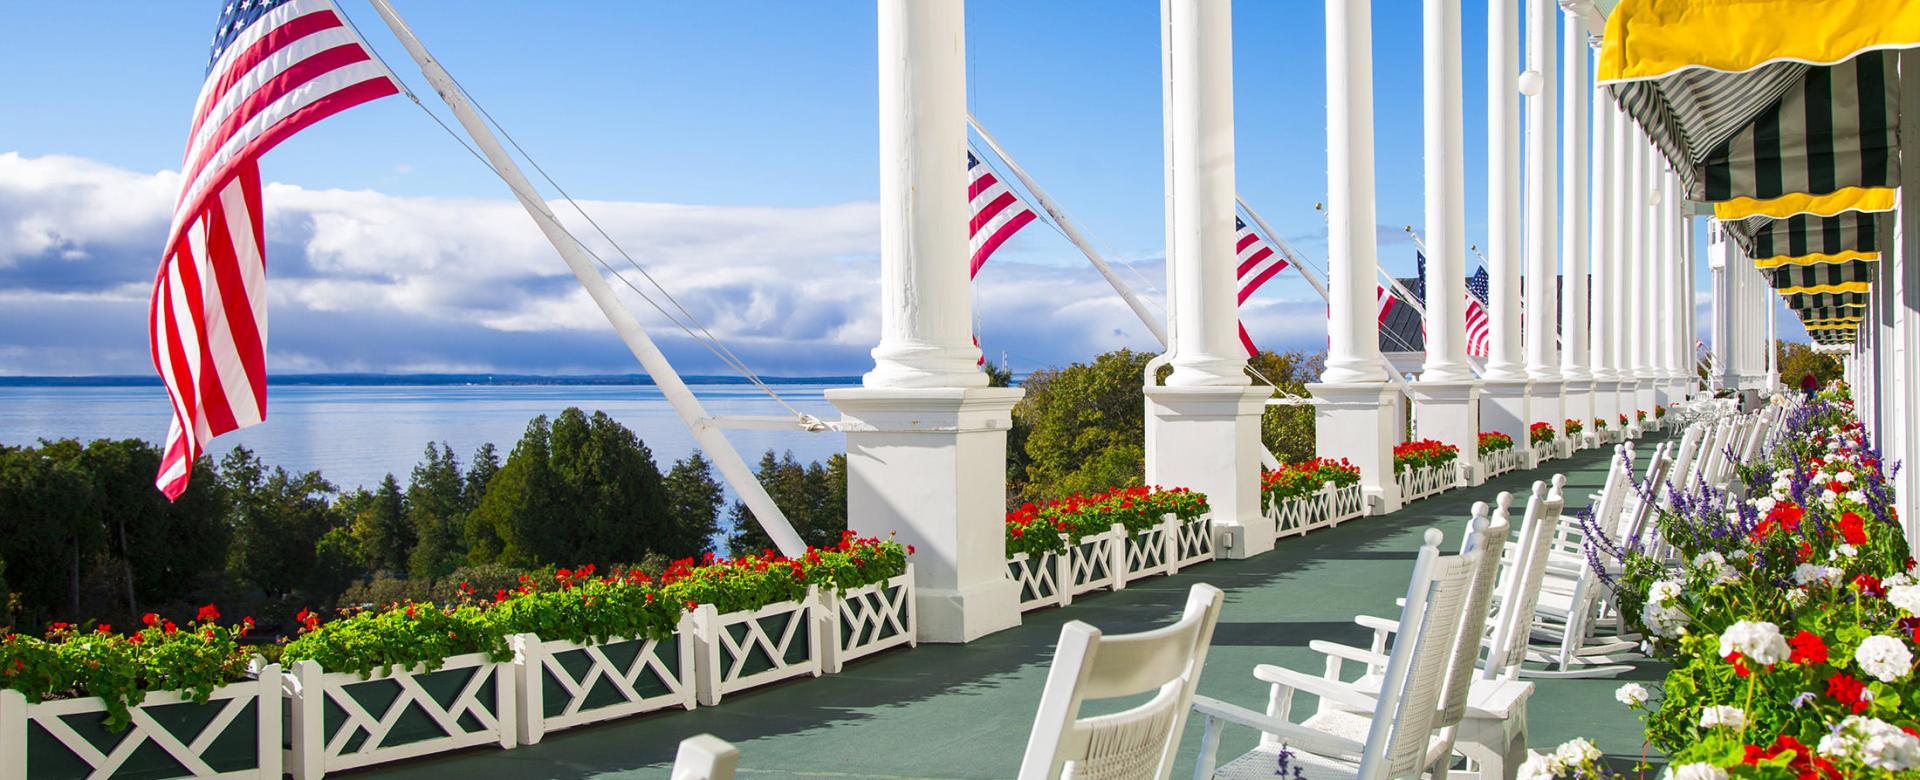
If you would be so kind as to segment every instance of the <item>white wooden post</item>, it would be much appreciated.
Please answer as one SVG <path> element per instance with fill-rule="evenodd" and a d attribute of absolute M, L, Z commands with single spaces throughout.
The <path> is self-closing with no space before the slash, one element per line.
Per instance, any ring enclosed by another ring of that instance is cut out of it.
<path fill-rule="evenodd" d="M 1618 158 L 1614 152 L 1619 109 L 1604 89 L 1590 80 L 1593 131 L 1591 192 L 1592 212 L 1589 261 L 1591 276 L 1592 303 L 1587 331 L 1590 373 L 1593 378 L 1591 418 L 1605 420 L 1610 430 L 1617 429 L 1619 375 L 1612 354 L 1619 320 L 1614 312 L 1620 247 L 1615 199 L 1615 184 L 1618 179 Z M 1594 429 L 1596 441 L 1601 439 L 1600 431 Z"/>
<path fill-rule="evenodd" d="M 1562 421 L 1563 389 L 1556 338 L 1559 258 L 1556 162 L 1559 146 L 1556 142 L 1557 60 L 1556 22 L 1558 15 L 1554 0 L 1528 0 L 1526 46 L 1528 71 L 1538 76 L 1538 92 L 1526 100 L 1526 142 L 1527 212 L 1524 344 L 1528 377 L 1532 380 L 1530 407 L 1533 422 L 1546 422 L 1559 431 Z"/>
<path fill-rule="evenodd" d="M 1563 269 L 1560 298 L 1560 371 L 1564 384 L 1562 417 L 1578 420 L 1587 433 L 1568 442 L 1574 450 L 1584 446 L 1588 436 L 1595 436 L 1593 392 L 1594 377 L 1589 364 L 1589 208 L 1588 100 L 1590 93 L 1588 36 L 1582 15 L 1574 9 L 1565 13 L 1563 40 L 1564 57 L 1562 163 L 1564 167 L 1562 206 L 1563 227 L 1561 253 Z"/>
<path fill-rule="evenodd" d="M 1465 296 L 1464 135 L 1462 69 L 1461 0 L 1425 0 L 1423 14 L 1423 67 L 1425 180 L 1424 209 L 1428 229 L 1426 277 L 1426 358 L 1419 380 L 1408 387 L 1414 401 L 1415 425 L 1423 437 L 1435 439 L 1460 448 L 1466 467 L 1462 473 L 1466 485 L 1478 485 L 1484 480 L 1484 470 L 1476 455 L 1479 429 L 1480 387 L 1467 360 L 1464 322 Z"/>
<path fill-rule="evenodd" d="M 1523 359 L 1520 324 L 1522 315 L 1521 282 L 1523 262 L 1519 67 L 1520 19 L 1519 0 L 1487 0 L 1487 124 L 1488 128 L 1487 245 L 1490 332 L 1488 361 L 1484 372 L 1481 429 L 1508 434 L 1526 451 L 1527 429 L 1534 416 L 1530 407 L 1531 386 Z"/>
<path fill-rule="evenodd" d="M 900 542 L 915 544 L 920 640 L 934 642 L 963 642 L 1019 624 L 1018 586 L 1006 577 L 1004 531 L 1006 431 L 1019 388 L 986 388 L 970 338 L 971 301 L 968 278 L 964 11 L 961 0 L 881 0 L 878 5 L 880 187 L 881 191 L 881 338 L 862 388 L 829 390 L 826 397 L 840 409 L 847 427 L 849 527 L 859 534 L 884 537 L 897 532 Z"/>
<path fill-rule="evenodd" d="M 1158 386 L 1153 370 L 1144 376 L 1146 483 L 1190 488 L 1208 495 L 1218 556 L 1240 558 L 1272 549 L 1274 524 L 1258 506 L 1262 448 L 1258 422 L 1271 389 L 1251 386 L 1237 328 L 1231 4 L 1214 0 L 1162 0 L 1162 15 L 1169 306 L 1170 351 L 1155 361 L 1173 366 L 1165 386 Z"/>
<path fill-rule="evenodd" d="M 1892 264 L 1897 278 L 1896 300 L 1898 305 L 1896 332 L 1899 365 L 1911 367 L 1920 359 L 1920 211 L 1907 201 L 1906 193 L 1920 191 L 1920 165 L 1902 165 L 1899 204 L 1893 221 L 1895 226 L 1891 252 L 1883 256 L 1882 264 Z M 1920 548 L 1920 379 L 1910 370 L 1898 373 L 1893 391 L 1900 415 L 1897 433 L 1891 445 L 1899 462 L 1909 465 L 1896 476 L 1896 501 L 1910 547 Z M 1901 112 L 1902 149 L 1920 149 L 1920 110 Z M 1902 105 L 1920 106 L 1920 78 L 1909 78 L 1900 83 Z M 1902 50 L 1900 60 L 1902 73 L 1920 73 L 1920 52 Z"/>
<path fill-rule="evenodd" d="M 268 664 L 260 669 L 256 681 L 256 755 L 260 763 L 259 772 L 261 778 L 276 779 L 283 776 L 284 755 L 282 746 L 283 728 L 282 709 L 286 705 L 282 694 L 284 683 L 283 667 L 278 664 Z M 4 726 L 0 726 L 0 757 L 7 753 L 4 735 Z M 0 721 L 6 717 L 0 713 Z"/>
<path fill-rule="evenodd" d="M 27 702 L 23 694 L 12 689 L 0 689 L 0 778 L 11 780 L 26 778 L 28 765 L 27 739 L 28 729 Z"/>
<path fill-rule="evenodd" d="M 325 775 L 324 765 L 327 749 L 323 718 L 325 699 L 324 685 L 322 681 L 323 671 L 317 663 L 308 660 L 294 662 L 289 681 L 300 694 L 291 704 L 288 726 L 291 731 L 290 766 L 284 767 L 297 780 L 317 780 Z"/>

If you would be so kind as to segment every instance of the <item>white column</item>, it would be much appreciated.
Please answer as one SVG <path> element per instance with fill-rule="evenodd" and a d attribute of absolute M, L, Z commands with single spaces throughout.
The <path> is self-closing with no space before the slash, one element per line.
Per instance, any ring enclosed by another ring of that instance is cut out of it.
<path fill-rule="evenodd" d="M 1307 388 L 1321 402 L 1315 406 L 1317 451 L 1324 457 L 1346 457 L 1361 468 L 1364 490 L 1385 512 L 1399 508 L 1400 500 L 1392 469 L 1391 447 L 1402 438 L 1402 420 L 1394 413 L 1397 390 L 1385 382 L 1378 349 L 1374 291 L 1377 277 L 1374 156 L 1371 3 L 1326 0 L 1326 58 L 1330 228 L 1329 245 L 1331 288 L 1328 362 L 1320 382 Z M 1212 0 L 1184 0 L 1224 6 Z"/>
<path fill-rule="evenodd" d="M 914 544 L 919 640 L 960 643 L 1019 623 L 1018 587 L 1006 578 L 1004 536 L 1006 435 L 1012 406 L 1023 394 L 1018 388 L 987 388 L 969 332 L 970 298 L 967 274 L 964 17 L 962 0 L 880 0 L 878 4 L 879 126 L 881 205 L 881 340 L 862 388 L 835 389 L 826 393 L 853 429 L 847 435 L 849 528 L 866 537 L 897 533 L 901 542 Z"/>
<path fill-rule="evenodd" d="M 1245 371 L 1246 358 L 1237 336 L 1231 4 L 1209 0 L 1167 0 L 1162 3 L 1168 254 L 1171 308 L 1169 363 L 1174 367 L 1165 386 L 1157 386 L 1150 371 L 1146 381 L 1146 479 L 1149 484 L 1186 487 L 1207 495 L 1215 533 L 1225 557 L 1243 557 L 1272 549 L 1275 528 L 1259 506 L 1261 455 L 1258 420 L 1271 389 L 1253 387 Z"/>
<path fill-rule="evenodd" d="M 1712 334 L 1710 347 L 1714 365 L 1713 389 L 1734 389 L 1737 385 L 1736 355 L 1735 341 L 1739 295 L 1739 278 L 1735 271 L 1735 264 L 1739 262 L 1738 251 L 1718 220 L 1709 223 L 1709 237 L 1708 246 L 1710 271 L 1713 277 Z"/>
<path fill-rule="evenodd" d="M 1519 93 L 1518 85 L 1520 29 L 1519 0 L 1487 0 L 1487 227 L 1488 304 L 1490 321 L 1489 354 L 1484 377 L 1481 428 L 1506 434 L 1524 444 L 1533 416 L 1530 407 L 1530 382 L 1523 359 L 1521 333 L 1521 269 L 1523 265 Z"/>
<path fill-rule="evenodd" d="M 1589 152 L 1588 148 L 1589 48 L 1585 26 L 1578 11 L 1566 13 L 1563 23 L 1564 52 L 1563 123 L 1562 274 L 1560 312 L 1561 354 L 1560 367 L 1565 386 L 1562 417 L 1578 420 L 1590 436 L 1593 432 L 1593 376 L 1589 368 L 1588 346 L 1589 322 Z"/>
<path fill-rule="evenodd" d="M 1427 229 L 1426 300 L 1426 358 L 1419 380 L 1412 386 L 1415 426 L 1422 436 L 1457 446 L 1462 453 L 1477 453 L 1479 425 L 1480 387 L 1467 361 L 1464 324 L 1465 212 L 1463 57 L 1460 0 L 1425 0 L 1423 10 L 1424 210 Z M 1467 485 L 1481 484 L 1483 472 L 1475 457 L 1464 457 Z"/>
<path fill-rule="evenodd" d="M 1636 125 L 1629 115 L 1614 101 L 1608 100 L 1613 119 L 1610 142 L 1612 147 L 1611 178 L 1609 190 L 1612 244 L 1609 302 L 1608 360 L 1613 380 L 1614 414 L 1609 423 L 1619 426 L 1618 417 L 1622 414 L 1631 415 L 1635 377 L 1631 366 L 1632 264 L 1637 253 L 1632 234 L 1634 148 L 1637 142 Z"/>
<path fill-rule="evenodd" d="M 1881 262 L 1893 264 L 1897 280 L 1896 291 L 1898 364 L 1910 367 L 1920 360 L 1920 209 L 1909 203 L 1905 194 L 1920 191 L 1920 166 L 1902 166 L 1901 196 L 1892 224 L 1894 237 L 1886 243 L 1894 249 Z M 1884 459 L 1909 464 L 1896 475 L 1895 493 L 1900 517 L 1910 546 L 1920 548 L 1920 379 L 1910 370 L 1899 373 L 1894 391 L 1899 412 L 1899 430 L 1896 441 L 1881 445 Z M 1903 150 L 1920 147 L 1920 110 L 1901 114 Z M 1920 78 L 1902 80 L 1899 92 L 1904 105 L 1920 105 Z M 1920 72 L 1920 53 L 1904 49 L 1900 55 L 1902 73 Z"/>
<path fill-rule="evenodd" d="M 1650 335 L 1650 359 L 1657 378 L 1654 406 L 1664 405 L 1671 400 L 1673 381 L 1678 369 L 1674 363 L 1671 343 L 1678 313 L 1677 255 L 1678 243 L 1676 239 L 1678 218 L 1676 177 L 1670 172 L 1663 155 L 1656 153 L 1658 203 L 1654 209 L 1655 229 L 1652 235 L 1656 243 L 1652 254 L 1655 314 Z M 1652 407 L 1647 407 L 1650 414 L 1654 411 Z"/>
<path fill-rule="evenodd" d="M 1526 19 L 1527 67 L 1538 79 L 1538 93 L 1526 99 L 1526 219 L 1523 339 L 1527 373 L 1531 383 L 1531 422 L 1545 422 L 1559 430 L 1563 422 L 1563 392 L 1556 339 L 1559 258 L 1556 159 L 1557 44 L 1556 23 L 1558 15 L 1554 0 L 1528 0 Z"/>
<path fill-rule="evenodd" d="M 1632 336 L 1632 366 L 1636 384 L 1633 407 L 1628 414 L 1637 421 L 1639 411 L 1651 412 L 1654 382 L 1657 375 L 1651 349 L 1657 311 L 1657 286 L 1654 282 L 1654 270 L 1657 264 L 1656 213 L 1652 193 L 1657 190 L 1656 154 L 1646 136 L 1642 133 L 1635 142 L 1636 169 L 1633 187 L 1629 193 L 1633 217 L 1633 292 L 1630 299 L 1633 310 L 1629 323 Z"/>
<path fill-rule="evenodd" d="M 1609 94 L 1596 84 L 1592 84 L 1593 134 L 1591 176 L 1592 221 L 1590 232 L 1590 284 L 1592 300 L 1588 325 L 1589 373 L 1594 378 L 1591 417 L 1605 421 L 1610 429 L 1616 429 L 1616 397 L 1618 380 L 1611 355 L 1617 318 L 1614 312 L 1614 282 L 1618 275 L 1618 256 L 1619 238 L 1614 203 L 1618 161 L 1613 149 L 1618 111 Z"/>

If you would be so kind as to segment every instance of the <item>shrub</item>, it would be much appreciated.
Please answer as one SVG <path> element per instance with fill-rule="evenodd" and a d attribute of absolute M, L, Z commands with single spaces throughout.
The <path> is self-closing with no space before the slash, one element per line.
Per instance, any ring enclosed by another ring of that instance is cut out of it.
<path fill-rule="evenodd" d="M 30 702 L 81 697 L 100 697 L 107 707 L 106 728 L 121 731 L 130 723 L 129 708 L 140 702 L 149 691 L 174 691 L 196 702 L 205 703 L 215 688 L 245 679 L 253 652 L 240 641 L 253 627 L 253 619 L 246 618 L 236 625 L 220 625 L 218 611 L 209 604 L 184 628 L 148 612 L 140 629 L 130 633 L 118 633 L 105 623 L 86 628 L 64 623 L 52 623 L 43 639 L 0 632 L 0 686 L 21 692 Z"/>

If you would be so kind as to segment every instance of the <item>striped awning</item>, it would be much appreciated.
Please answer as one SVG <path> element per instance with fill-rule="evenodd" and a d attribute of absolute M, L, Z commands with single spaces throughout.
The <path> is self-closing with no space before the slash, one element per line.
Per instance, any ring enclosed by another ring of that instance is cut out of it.
<path fill-rule="evenodd" d="M 1846 324 L 1856 325 L 1864 320 L 1864 314 L 1859 314 L 1860 310 L 1846 310 L 1831 310 L 1800 312 L 1800 317 L 1803 325 L 1810 327 L 1819 326 L 1830 326 Z M 1849 314 L 1842 313 L 1850 311 L 1855 313 Z"/>
<path fill-rule="evenodd" d="M 1596 75 L 1674 165 L 1691 201 L 1721 202 L 1739 198 L 1767 200 L 1798 194 L 1822 196 L 1854 187 L 1892 187 L 1898 182 L 1895 50 L 1920 46 L 1920 3 L 1885 0 L 1622 0 L 1610 11 Z M 1731 220 L 1745 213 L 1720 214 Z"/>
<path fill-rule="evenodd" d="M 1850 212 L 1836 216 L 1826 217 L 1803 215 L 1780 219 L 1756 216 L 1726 224 L 1728 235 L 1759 268 L 1770 268 L 1783 265 L 1833 264 L 1846 261 L 1871 260 L 1879 258 L 1878 219 L 1873 214 Z"/>
<path fill-rule="evenodd" d="M 1809 329 L 1808 334 L 1814 343 L 1823 346 L 1843 346 L 1853 344 L 1858 330 L 1850 329 Z"/>
<path fill-rule="evenodd" d="M 1876 272 L 1876 262 L 1856 260 L 1805 264 L 1780 264 L 1767 270 L 1773 289 L 1783 295 L 1802 293 L 1865 293 L 1869 291 Z"/>
<path fill-rule="evenodd" d="M 1757 216 L 1782 219 L 1798 215 L 1832 216 L 1849 212 L 1884 212 L 1893 210 L 1896 205 L 1897 190 L 1891 188 L 1848 187 L 1823 195 L 1796 193 L 1769 199 L 1735 198 L 1711 204 L 1713 216 L 1723 221 L 1731 222 Z"/>
<path fill-rule="evenodd" d="M 1846 293 L 1798 293 L 1786 294 L 1782 296 L 1788 307 L 1796 311 L 1831 309 L 1865 309 L 1868 305 L 1868 292 L 1848 292 Z"/>

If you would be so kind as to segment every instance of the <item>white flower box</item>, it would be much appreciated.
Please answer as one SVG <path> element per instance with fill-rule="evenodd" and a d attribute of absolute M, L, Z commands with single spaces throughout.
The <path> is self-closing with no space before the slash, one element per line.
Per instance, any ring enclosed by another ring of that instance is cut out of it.
<path fill-rule="evenodd" d="M 698 704 L 705 706 L 717 705 L 725 694 L 800 676 L 818 676 L 823 672 L 820 625 L 822 606 L 819 591 L 811 586 L 801 600 L 775 603 L 756 610 L 745 610 L 721 614 L 711 605 L 701 604 L 693 611 L 697 654 L 695 677 Z"/>
<path fill-rule="evenodd" d="M 1125 586 L 1119 574 L 1124 563 L 1124 541 L 1126 534 L 1125 528 L 1116 524 L 1108 531 L 1083 537 L 1079 543 L 1069 547 L 1062 557 L 1065 567 L 1064 578 L 1069 596 L 1082 594 L 1102 589 L 1118 589 Z"/>
<path fill-rule="evenodd" d="M 1521 450 L 1514 447 L 1490 453 L 1483 458 L 1483 465 L 1489 478 L 1517 470 L 1521 464 Z"/>
<path fill-rule="evenodd" d="M 290 714 L 286 768 L 296 780 L 316 780 L 328 773 L 484 745 L 513 748 L 517 734 L 511 661 L 497 662 L 480 653 L 451 656 L 431 671 L 386 670 L 366 679 L 355 673 L 329 672 L 313 661 L 295 661 L 290 674 L 283 675 L 283 691 Z"/>
<path fill-rule="evenodd" d="M 824 672 L 839 673 L 849 661 L 897 646 L 917 646 L 917 615 L 915 603 L 914 566 L 908 563 L 904 573 L 882 582 L 827 595 L 821 633 L 830 640 L 825 643 Z"/>
<path fill-rule="evenodd" d="M 531 633 L 511 637 L 515 652 L 514 669 L 517 688 L 517 742 L 523 745 L 538 744 L 546 733 L 675 706 L 691 710 L 695 705 L 694 673 L 696 653 L 692 616 L 684 613 L 673 636 L 665 640 L 612 638 L 605 642 L 580 644 L 565 640 L 543 640 Z"/>
<path fill-rule="evenodd" d="M 1403 502 L 1422 499 L 1452 488 L 1456 482 L 1457 461 L 1440 465 L 1415 468 L 1396 472 L 1395 477 Z"/>
<path fill-rule="evenodd" d="M 1172 547 L 1179 523 L 1169 514 L 1158 524 L 1137 534 L 1127 535 L 1123 526 L 1116 524 L 1115 528 L 1122 529 L 1124 543 L 1117 547 L 1122 554 L 1119 570 L 1122 574 L 1120 585 L 1154 575 L 1163 575 L 1171 573 L 1174 554 Z"/>
<path fill-rule="evenodd" d="M 1319 491 L 1303 496 L 1272 501 L 1266 508 L 1266 514 L 1276 524 L 1276 538 L 1298 535 L 1320 528 L 1337 526 L 1341 522 L 1361 516 L 1366 508 L 1363 490 L 1358 483 L 1342 488 L 1329 481 Z"/>
<path fill-rule="evenodd" d="M 206 703 L 197 703 L 175 692 L 151 692 L 130 710 L 132 722 L 124 731 L 108 732 L 103 725 L 107 709 L 104 699 L 90 697 L 30 703 L 20 692 L 0 689 L 0 778 L 139 776 L 149 778 L 198 777 L 279 779 L 282 773 L 281 673 L 277 664 L 261 668 L 258 679 L 237 682 L 215 689 Z"/>
<path fill-rule="evenodd" d="M 1211 514 L 1209 512 L 1183 524 L 1174 518 L 1169 518 L 1172 545 L 1170 573 L 1176 572 L 1195 564 L 1213 560 L 1215 556 L 1215 539 L 1212 528 Z"/>
<path fill-rule="evenodd" d="M 1009 579 L 1013 580 L 1020 588 L 1020 610 L 1024 612 L 1044 607 L 1059 606 L 1070 603 L 1071 595 L 1059 584 L 1066 581 L 1063 558 L 1052 552 L 1043 553 L 1037 560 L 1023 552 L 1014 554 L 1007 562 Z"/>

